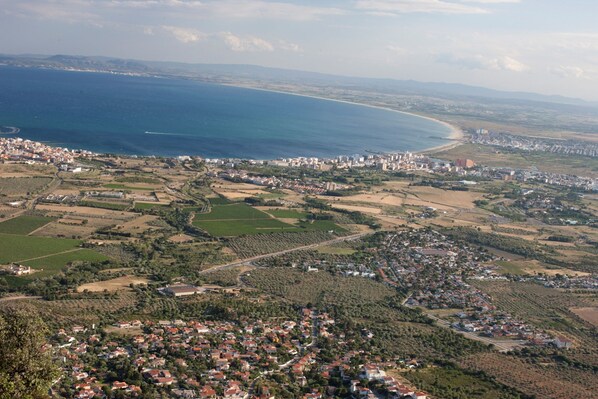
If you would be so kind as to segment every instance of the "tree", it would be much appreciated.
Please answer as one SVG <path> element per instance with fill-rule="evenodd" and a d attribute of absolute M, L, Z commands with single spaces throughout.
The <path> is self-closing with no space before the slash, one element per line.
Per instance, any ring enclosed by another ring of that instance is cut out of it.
<path fill-rule="evenodd" d="M 52 360 L 50 350 L 45 347 L 48 328 L 38 315 L 29 309 L 17 308 L 7 308 L 0 310 L 0 399 L 16 398 L 33 399 L 48 397 L 48 391 L 52 381 L 59 376 L 58 369 Z"/>

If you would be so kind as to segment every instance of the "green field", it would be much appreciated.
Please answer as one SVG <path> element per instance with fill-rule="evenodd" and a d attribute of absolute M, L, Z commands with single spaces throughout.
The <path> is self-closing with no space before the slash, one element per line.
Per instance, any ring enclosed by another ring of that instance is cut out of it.
<path fill-rule="evenodd" d="M 356 250 L 346 247 L 326 246 L 322 246 L 317 248 L 317 252 L 325 254 L 344 255 L 350 255 L 355 254 Z"/>
<path fill-rule="evenodd" d="M 140 183 L 153 184 L 157 184 L 161 183 L 160 179 L 155 178 L 150 176 L 120 176 L 115 178 L 116 182 L 129 183 Z"/>
<path fill-rule="evenodd" d="M 85 206 L 99 208 L 111 210 L 116 210 L 118 211 L 127 209 L 130 205 L 129 204 L 117 203 L 104 202 L 94 201 L 81 201 L 78 205 Z"/>
<path fill-rule="evenodd" d="M 169 207 L 169 204 L 151 203 L 140 203 L 136 202 L 134 208 L 134 210 L 145 210 L 155 208 Z"/>
<path fill-rule="evenodd" d="M 95 251 L 88 249 L 80 249 L 73 251 L 49 256 L 29 261 L 22 262 L 23 264 L 37 270 L 43 270 L 28 276 L 23 276 L 23 278 L 31 279 L 47 277 L 57 273 L 64 268 L 67 264 L 79 261 L 82 262 L 100 262 L 108 260 L 110 259 L 108 257 Z"/>
<path fill-rule="evenodd" d="M 249 220 L 258 219 L 270 219 L 269 215 L 261 211 L 243 203 L 238 204 L 222 205 L 213 205 L 211 212 L 203 214 L 196 214 L 194 220 L 228 220 L 251 219 Z"/>
<path fill-rule="evenodd" d="M 317 231 L 327 231 L 344 232 L 347 231 L 330 221 L 315 221 L 311 223 L 307 221 L 301 222 L 295 225 L 284 223 L 276 218 L 298 219 L 307 216 L 304 212 L 288 209 L 276 209 L 270 210 L 266 213 L 243 203 L 237 203 L 228 205 L 214 205 L 211 212 L 202 214 L 196 213 L 193 221 L 193 225 L 206 231 L 210 234 L 217 237 L 230 236 L 236 236 L 250 234 L 282 232 Z M 268 213 L 272 214 L 274 218 L 269 215 Z"/>
<path fill-rule="evenodd" d="M 24 236 L 0 234 L 0 263 L 6 263 L 23 261 L 29 259 L 50 255 L 74 249 L 78 247 L 82 241 L 80 240 L 56 238 L 31 236 Z"/>
<path fill-rule="evenodd" d="M 0 233 L 8 234 L 25 235 L 30 234 L 30 233 L 54 220 L 54 219 L 49 217 L 33 216 L 27 216 L 25 215 L 10 219 L 0 223 Z"/>
<path fill-rule="evenodd" d="M 328 220 L 316 220 L 314 221 L 303 221 L 298 224 L 299 227 L 305 230 L 312 231 L 333 231 L 339 233 L 346 232 L 347 230 L 339 226 L 333 222 Z"/>
<path fill-rule="evenodd" d="M 506 274 L 519 275 L 525 275 L 527 274 L 520 265 L 517 264 L 512 262 L 506 261 L 497 261 L 496 263 L 499 268 L 499 272 Z"/>
<path fill-rule="evenodd" d="M 231 201 L 223 197 L 209 197 L 211 198 L 207 198 L 212 205 L 224 205 L 231 204 Z"/>
<path fill-rule="evenodd" d="M 208 232 L 210 235 L 218 237 L 229 236 L 235 236 L 251 234 L 267 233 L 293 231 L 293 232 L 300 231 L 300 229 L 292 225 L 284 223 L 276 219 L 270 218 L 265 219 L 245 220 L 226 220 L 222 221 L 216 220 L 207 221 L 201 220 L 195 220 L 192 224 Z"/>
<path fill-rule="evenodd" d="M 303 219 L 307 217 L 307 214 L 308 213 L 293 209 L 268 209 L 267 212 L 277 218 L 288 218 Z"/>
<path fill-rule="evenodd" d="M 140 187 L 128 186 L 124 184 L 117 184 L 111 183 L 113 184 L 105 184 L 104 187 L 106 188 L 120 190 L 130 190 L 149 191 L 153 191 L 157 189 L 150 187 Z"/>
<path fill-rule="evenodd" d="M 441 367 L 421 369 L 407 375 L 407 378 L 417 386 L 420 387 L 436 397 L 449 398 L 458 398 L 465 397 L 475 399 L 516 399 L 521 397 L 519 392 L 509 388 L 494 381 L 488 377 L 449 366 L 450 367 Z"/>

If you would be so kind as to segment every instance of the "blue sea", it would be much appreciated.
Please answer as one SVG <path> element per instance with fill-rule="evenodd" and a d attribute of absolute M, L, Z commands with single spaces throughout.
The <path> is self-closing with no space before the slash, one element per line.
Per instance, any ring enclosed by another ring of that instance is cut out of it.
<path fill-rule="evenodd" d="M 287 94 L 182 80 L 94 73 L 0 67 L 0 126 L 14 126 L 20 129 L 18 136 L 54 145 L 105 153 L 170 156 L 185 155 L 198 155 L 206 157 L 232 157 L 264 159 L 293 156 L 312 156 L 325 157 L 369 151 L 415 151 L 444 144 L 450 132 L 449 127 L 430 120 L 382 109 Z"/>

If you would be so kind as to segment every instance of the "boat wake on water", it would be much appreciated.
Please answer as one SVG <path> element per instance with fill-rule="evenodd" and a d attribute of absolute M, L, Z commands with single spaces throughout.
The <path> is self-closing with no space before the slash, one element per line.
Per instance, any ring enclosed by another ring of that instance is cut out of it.
<path fill-rule="evenodd" d="M 153 135 L 157 135 L 176 136 L 188 136 L 185 134 L 176 133 L 166 132 L 160 132 L 148 131 L 143 132 L 146 134 Z"/>

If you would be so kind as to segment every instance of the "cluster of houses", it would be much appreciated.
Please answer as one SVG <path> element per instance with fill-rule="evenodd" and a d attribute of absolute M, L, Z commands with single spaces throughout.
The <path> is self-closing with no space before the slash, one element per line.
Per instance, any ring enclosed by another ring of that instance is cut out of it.
<path fill-rule="evenodd" d="M 472 160 L 461 160 L 457 163 L 433 159 L 424 155 L 407 152 L 398 152 L 394 153 L 373 153 L 365 155 L 360 154 L 348 155 L 343 155 L 332 158 L 304 157 L 283 158 L 272 160 L 218 159 L 205 159 L 205 163 L 227 169 L 231 169 L 243 163 L 248 163 L 252 165 L 265 165 L 281 167 L 301 168 L 326 171 L 334 168 L 339 169 L 365 168 L 376 169 L 381 171 L 416 170 L 446 172 L 462 171 L 475 165 Z"/>
<path fill-rule="evenodd" d="M 2 268 L 1 270 L 8 274 L 16 276 L 19 276 L 28 275 L 34 272 L 34 271 L 31 267 L 19 264 L 14 264 L 14 263 Z"/>
<path fill-rule="evenodd" d="M 406 301 L 407 306 L 420 306 L 432 309 L 464 309 L 457 316 L 457 321 L 451 324 L 453 328 L 490 337 L 503 337 L 521 339 L 531 344 L 544 345 L 553 343 L 553 337 L 527 323 L 517 319 L 507 313 L 498 311 L 487 294 L 467 283 L 466 279 L 486 278 L 497 275 L 491 262 L 494 257 L 473 247 L 456 243 L 445 236 L 433 230 L 408 230 L 401 232 L 387 234 L 383 244 L 377 251 L 377 260 L 375 264 L 386 282 L 410 290 L 412 294 Z"/>
<path fill-rule="evenodd" d="M 594 178 L 581 176 L 555 173 L 546 172 L 537 170 L 531 170 L 511 168 L 482 166 L 471 170 L 461 170 L 460 175 L 488 179 L 508 181 L 529 182 L 537 182 L 562 187 L 574 188 L 589 191 L 594 191 L 598 190 L 598 179 Z"/>
<path fill-rule="evenodd" d="M 320 195 L 330 191 L 347 189 L 350 186 L 331 182 L 323 182 L 316 180 L 310 180 L 290 179 L 273 176 L 260 176 L 248 174 L 246 171 L 229 169 L 218 174 L 218 177 L 226 180 L 243 182 L 271 188 L 288 189 L 303 194 L 316 194 Z"/>
<path fill-rule="evenodd" d="M 42 143 L 15 137 L 14 138 L 0 137 L 0 161 L 11 162 L 49 163 L 54 164 L 72 164 L 76 158 L 84 156 L 90 156 L 95 154 L 82 150 L 70 150 L 66 148 L 56 147 L 52 147 Z"/>
<path fill-rule="evenodd" d="M 571 155 L 577 155 L 589 157 L 598 157 L 598 145 L 594 143 L 575 140 L 563 140 L 535 137 L 521 136 L 505 133 L 482 131 L 471 135 L 469 141 L 473 143 L 505 148 L 510 148 L 528 151 L 546 152 L 553 153 Z"/>
<path fill-rule="evenodd" d="M 554 195 L 539 191 L 531 190 L 525 190 L 519 198 L 512 205 L 524 211 L 527 216 L 541 220 L 545 223 L 550 224 L 564 225 L 569 224 L 591 224 L 597 221 L 595 217 L 589 212 L 583 209 L 578 205 L 562 199 Z"/>
<path fill-rule="evenodd" d="M 419 391 L 410 387 L 390 376 L 387 376 L 386 372 L 377 364 L 366 364 L 361 369 L 360 378 L 369 382 L 378 382 L 382 384 L 386 393 L 388 398 L 422 399 L 428 399 L 428 394 L 422 391 Z M 363 385 L 361 380 L 352 380 L 350 383 L 350 392 L 357 398 L 371 399 L 378 398 L 369 387 Z"/>
<path fill-rule="evenodd" d="M 63 376 L 53 388 L 56 392 L 71 391 L 74 398 L 107 398 L 106 391 L 120 391 L 128 397 L 136 397 L 147 389 L 174 397 L 193 399 L 223 398 L 228 399 L 273 398 L 268 389 L 270 375 L 284 373 L 300 387 L 308 391 L 303 398 L 318 398 L 331 397 L 337 387 L 330 385 L 323 391 L 309 389 L 314 371 L 322 378 L 340 377 L 356 398 L 373 397 L 370 388 L 359 386 L 359 378 L 382 382 L 390 397 L 417 399 L 426 399 L 427 395 L 386 376 L 381 365 L 367 363 L 369 355 L 363 351 L 347 350 L 344 334 L 329 315 L 305 308 L 300 311 L 294 319 L 259 320 L 240 322 L 221 321 L 177 320 L 146 321 L 130 320 L 115 323 L 111 328 L 124 331 L 122 334 L 108 335 L 100 333 L 95 327 L 74 326 L 70 331 L 60 330 L 53 339 L 55 354 L 62 364 Z M 332 361 L 322 361 L 316 341 L 325 338 L 335 342 L 341 353 Z M 100 362 L 113 362 L 130 365 L 129 372 L 124 378 L 97 367 Z M 363 362 L 361 368 L 353 369 L 356 361 Z"/>

